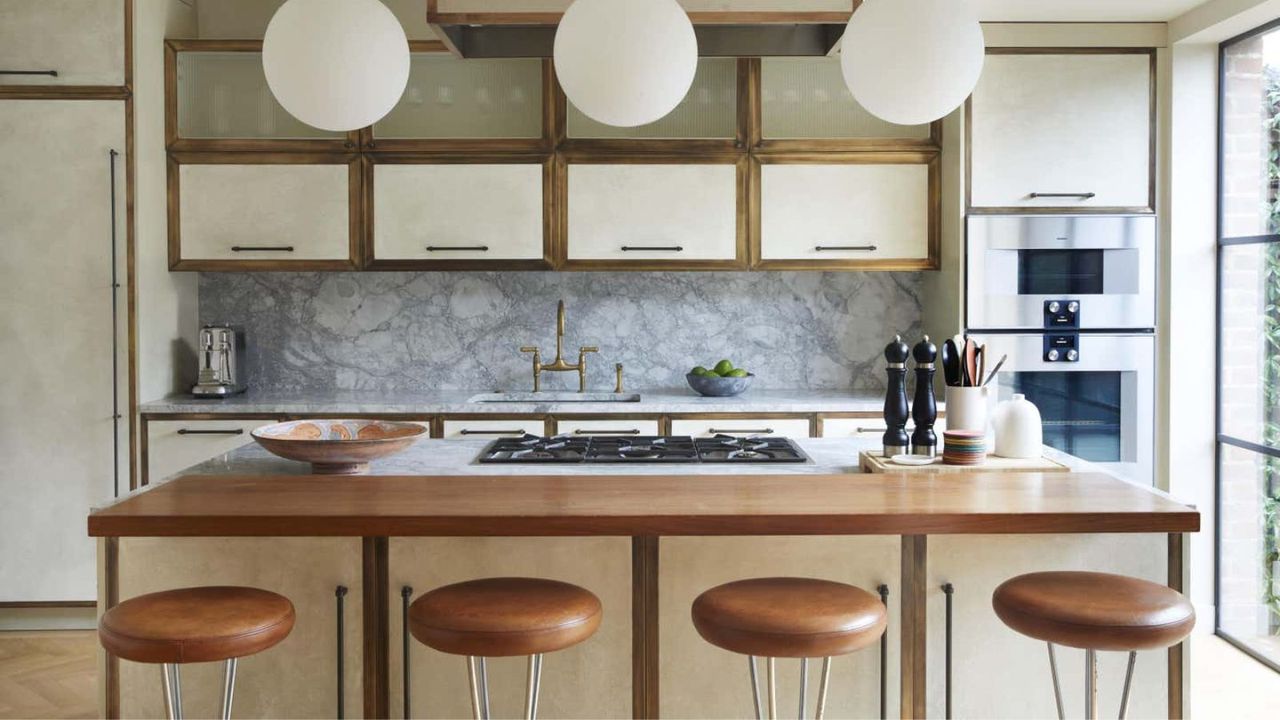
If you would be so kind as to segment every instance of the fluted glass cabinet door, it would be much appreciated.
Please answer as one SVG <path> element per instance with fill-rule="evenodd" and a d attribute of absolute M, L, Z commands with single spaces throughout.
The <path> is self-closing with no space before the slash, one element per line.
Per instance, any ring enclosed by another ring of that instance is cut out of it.
<path fill-rule="evenodd" d="M 764 139 L 927 139 L 930 135 L 930 125 L 899 125 L 879 119 L 857 103 L 844 82 L 838 58 L 765 58 L 761 60 L 761 89 L 762 135 Z"/>
<path fill-rule="evenodd" d="M 372 128 L 376 139 L 535 139 L 542 137 L 543 97 L 542 60 L 534 58 L 502 59 L 458 59 L 446 54 L 432 53 L 417 53 L 412 56 L 408 86 L 396 107 Z"/>
<path fill-rule="evenodd" d="M 566 133 L 569 138 L 594 139 L 624 138 L 667 139 L 733 139 L 736 134 L 737 100 L 737 60 L 732 58 L 701 58 L 689 93 L 671 112 L 653 123 L 629 128 L 613 127 L 593 120 L 574 107 L 571 100 L 566 102 Z"/>
<path fill-rule="evenodd" d="M 317 129 L 297 120 L 278 103 L 268 87 L 262 67 L 262 55 L 257 52 L 198 52 L 184 51 L 177 54 L 177 129 L 179 138 L 198 139 L 341 139 L 345 134 Z"/>

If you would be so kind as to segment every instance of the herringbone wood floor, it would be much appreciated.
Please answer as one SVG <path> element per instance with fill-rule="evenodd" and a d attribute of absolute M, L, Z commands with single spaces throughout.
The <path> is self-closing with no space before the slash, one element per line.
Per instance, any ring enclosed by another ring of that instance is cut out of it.
<path fill-rule="evenodd" d="M 45 632 L 0 632 L 0 718 L 92 718 L 97 716 L 96 695 L 96 658 L 97 640 L 95 631 L 49 631 Z"/>

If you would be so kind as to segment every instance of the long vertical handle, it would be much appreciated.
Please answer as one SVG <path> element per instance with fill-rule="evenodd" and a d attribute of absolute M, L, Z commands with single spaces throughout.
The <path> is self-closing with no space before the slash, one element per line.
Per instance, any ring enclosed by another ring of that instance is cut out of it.
<path fill-rule="evenodd" d="M 411 692 L 410 651 L 409 610 L 413 587 L 405 585 L 401 588 L 402 606 L 402 673 L 403 717 L 407 720 L 411 717 L 410 704 Z"/>
<path fill-rule="evenodd" d="M 945 703 L 945 718 L 949 720 L 953 717 L 952 708 L 952 679 L 953 655 L 952 651 L 953 603 L 954 587 L 950 582 L 943 584 L 941 588 L 945 595 L 945 668 L 944 681 Z"/>
<path fill-rule="evenodd" d="M 349 589 L 345 586 L 340 585 L 335 588 L 337 618 L 336 622 L 337 630 L 337 688 L 336 692 L 337 700 L 336 718 L 340 720 L 344 719 L 345 699 L 345 647 L 344 610 L 345 598 Z"/>
<path fill-rule="evenodd" d="M 119 153 L 114 149 L 109 149 L 110 213 L 110 252 L 111 274 L 110 292 L 112 347 L 112 416 L 113 496 L 118 497 L 120 493 L 119 465 L 120 461 L 119 436 L 119 422 L 121 418 L 119 403 L 119 388 L 118 293 L 119 286 L 117 257 L 118 253 L 116 175 L 116 161 Z"/>
<path fill-rule="evenodd" d="M 880 643 L 879 673 L 880 685 L 880 720 L 887 720 L 887 660 L 888 638 L 887 630 L 881 634 Z M 876 588 L 883 605 L 887 607 L 889 592 L 887 584 L 881 584 Z"/>

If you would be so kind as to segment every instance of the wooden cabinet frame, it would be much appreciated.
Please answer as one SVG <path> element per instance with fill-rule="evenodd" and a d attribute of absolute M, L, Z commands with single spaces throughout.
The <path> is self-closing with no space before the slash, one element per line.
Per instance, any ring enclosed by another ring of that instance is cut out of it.
<path fill-rule="evenodd" d="M 552 201 L 555 185 L 554 156 L 547 154 L 526 154 L 474 153 L 441 155 L 433 154 L 409 153 L 393 154 L 380 152 L 364 154 L 362 165 L 363 179 L 362 187 L 365 218 L 362 229 L 364 268 L 371 270 L 513 270 L 547 270 L 555 267 L 555 205 Z M 542 168 L 543 218 L 543 258 L 536 259 L 378 259 L 375 252 L 374 231 L 376 222 L 374 172 L 376 165 L 412 165 L 457 164 L 540 164 Z"/>
<path fill-rule="evenodd" d="M 761 270 L 867 270 L 902 271 L 938 270 L 940 266 L 941 228 L 941 165 L 939 152 L 922 150 L 918 151 L 882 151 L 853 153 L 809 152 L 773 153 L 754 156 L 751 161 L 748 194 L 750 239 L 749 252 L 751 268 Z M 817 165 L 850 164 L 897 164 L 926 165 L 928 169 L 927 257 L 918 259 L 903 258 L 811 260 L 795 259 L 762 260 L 762 198 L 761 167 L 766 164 Z"/>
<path fill-rule="evenodd" d="M 1155 48 L 1125 47 L 998 47 L 985 50 L 988 55 L 1149 55 L 1149 133 L 1148 198 L 1146 206 L 1130 207 L 1106 206 L 1081 207 L 1061 206 L 1028 206 L 974 207 L 972 202 L 973 170 L 972 132 L 974 120 L 972 94 L 965 102 L 965 150 L 964 167 L 966 212 L 970 214 L 1117 214 L 1151 214 L 1155 212 L 1158 145 L 1158 95 L 1157 56 Z"/>
<path fill-rule="evenodd" d="M 270 153 L 228 152 L 206 153 L 185 153 L 169 152 L 167 168 L 168 200 L 168 249 L 170 270 L 225 271 L 285 271 L 356 270 L 362 263 L 360 240 L 364 225 L 361 161 L 359 154 Z M 225 259 L 187 259 L 182 257 L 180 203 L 180 168 L 184 165 L 214 165 L 218 164 L 279 165 L 346 165 L 348 169 L 348 258 L 344 260 L 264 259 L 229 260 Z"/>

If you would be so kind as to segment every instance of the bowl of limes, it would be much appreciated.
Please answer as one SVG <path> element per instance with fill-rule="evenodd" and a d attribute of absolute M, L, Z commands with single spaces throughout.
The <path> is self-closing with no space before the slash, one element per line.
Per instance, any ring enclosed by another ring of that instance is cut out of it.
<path fill-rule="evenodd" d="M 731 361 L 724 358 L 709 369 L 701 365 L 693 368 L 686 376 L 687 382 L 693 390 L 704 396 L 717 397 L 734 396 L 746 391 L 755 375 L 742 368 L 735 367 Z"/>

